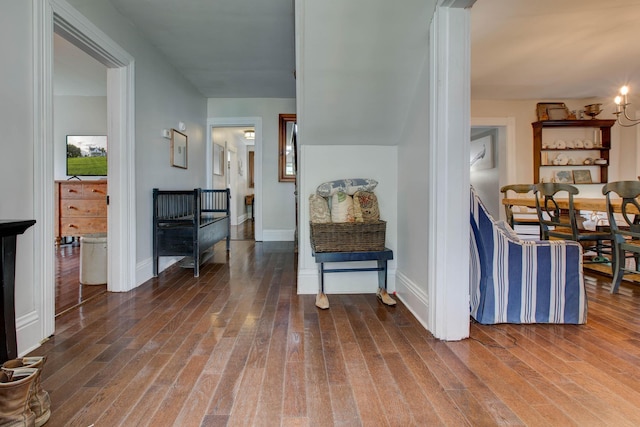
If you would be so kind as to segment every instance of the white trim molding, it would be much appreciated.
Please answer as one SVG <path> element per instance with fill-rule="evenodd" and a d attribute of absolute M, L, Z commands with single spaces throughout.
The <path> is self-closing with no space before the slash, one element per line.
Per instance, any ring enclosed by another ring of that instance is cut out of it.
<path fill-rule="evenodd" d="M 272 230 L 268 229 L 263 231 L 263 236 L 262 241 L 294 241 L 295 237 L 295 229 L 276 229 Z"/>
<path fill-rule="evenodd" d="M 429 210 L 427 214 L 429 231 L 428 266 L 428 291 L 429 311 L 426 315 L 418 313 L 417 318 L 425 324 L 435 337 L 444 340 L 459 340 L 469 337 L 469 270 L 460 266 L 468 266 L 469 249 L 469 168 L 460 166 L 468 165 L 470 133 L 470 16 L 469 10 L 437 6 L 430 29 L 430 121 L 429 188 Z"/>
<path fill-rule="evenodd" d="M 430 308 L 428 294 L 419 286 L 402 273 L 398 272 L 395 275 L 395 287 L 397 296 L 405 305 L 425 328 L 428 329 L 424 316 L 420 315 L 420 313 L 428 313 Z"/>

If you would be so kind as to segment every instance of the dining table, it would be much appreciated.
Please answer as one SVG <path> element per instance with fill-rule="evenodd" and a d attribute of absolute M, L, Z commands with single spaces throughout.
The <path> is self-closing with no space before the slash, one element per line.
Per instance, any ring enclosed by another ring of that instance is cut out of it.
<path fill-rule="evenodd" d="M 578 211 L 586 211 L 607 212 L 607 204 L 606 197 L 591 198 L 573 197 L 574 209 Z M 536 209 L 536 204 L 535 197 L 519 197 L 515 198 L 502 198 L 502 205 L 526 207 Z M 559 208 L 562 209 L 569 209 L 569 202 L 568 198 L 555 198 Z M 621 199 L 613 199 L 611 202 L 614 212 L 621 213 Z M 629 206 L 626 210 L 630 213 L 640 213 L 634 206 Z"/>

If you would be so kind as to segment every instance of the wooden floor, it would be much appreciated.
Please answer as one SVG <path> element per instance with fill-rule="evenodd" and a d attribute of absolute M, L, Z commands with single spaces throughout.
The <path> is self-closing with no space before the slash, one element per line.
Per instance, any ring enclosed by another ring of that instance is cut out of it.
<path fill-rule="evenodd" d="M 471 338 L 460 342 L 441 342 L 420 326 L 401 302 L 395 307 L 384 306 L 372 295 L 330 295 L 331 309 L 322 312 L 314 306 L 314 295 L 296 295 L 296 267 L 292 244 L 234 241 L 228 258 L 222 241 L 196 280 L 191 271 L 173 267 L 129 293 L 107 293 L 56 319 L 56 335 L 32 354 L 48 354 L 42 385 L 51 394 L 53 412 L 48 426 L 326 426 L 490 426 L 494 425 L 565 426 L 640 426 L 640 291 L 636 285 L 623 284 L 620 295 L 609 295 L 607 280 L 588 277 L 589 315 L 587 325 L 471 325 Z"/>
<path fill-rule="evenodd" d="M 105 292 L 106 292 L 106 285 L 84 285 L 80 283 L 79 269 L 80 263 L 80 247 L 77 242 L 74 244 L 57 245 L 55 250 L 56 270 L 55 314 L 59 315 Z"/>
<path fill-rule="evenodd" d="M 56 273 L 55 312 L 56 316 L 61 314 L 78 306 L 102 293 L 106 292 L 107 285 L 84 285 L 80 283 L 80 246 L 77 239 L 72 242 L 56 246 L 55 254 L 56 264 Z M 254 240 L 254 221 L 248 220 L 237 226 L 231 226 L 231 240 Z"/>

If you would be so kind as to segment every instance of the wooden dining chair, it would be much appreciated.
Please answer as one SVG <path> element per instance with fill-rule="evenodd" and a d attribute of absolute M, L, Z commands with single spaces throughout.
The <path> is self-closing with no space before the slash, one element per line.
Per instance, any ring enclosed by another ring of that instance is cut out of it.
<path fill-rule="evenodd" d="M 546 240 L 552 238 L 576 241 L 582 243 L 592 243 L 596 252 L 596 257 L 585 262 L 605 263 L 610 261 L 602 255 L 606 253 L 615 258 L 615 251 L 613 251 L 613 235 L 610 231 L 588 230 L 579 228 L 578 219 L 579 213 L 575 210 L 573 198 L 579 193 L 578 188 L 569 184 L 557 183 L 542 183 L 534 185 L 534 193 L 537 213 L 541 231 L 541 239 Z M 568 209 L 562 210 L 557 203 L 556 198 L 568 198 Z"/>
<path fill-rule="evenodd" d="M 517 215 L 513 208 L 513 205 L 509 204 L 504 204 L 506 218 L 506 222 L 515 230 L 515 225 L 528 226 L 534 226 L 539 228 L 539 222 L 537 216 L 533 217 L 529 217 L 521 215 Z M 510 198 L 511 192 L 515 193 L 516 195 L 529 193 L 533 191 L 533 184 L 512 184 L 503 186 L 500 190 L 504 199 Z"/>
<path fill-rule="evenodd" d="M 603 187 L 602 192 L 606 196 L 607 204 L 607 213 L 612 233 L 614 237 L 615 253 L 613 268 L 613 279 L 611 293 L 617 293 L 622 278 L 625 273 L 638 273 L 638 260 L 640 257 L 640 205 L 637 198 L 640 197 L 640 181 L 620 181 L 608 183 Z M 635 271 L 626 267 L 627 253 L 632 254 L 636 259 Z M 612 201 L 612 197 L 621 199 L 621 205 L 619 214 L 615 215 Z"/>

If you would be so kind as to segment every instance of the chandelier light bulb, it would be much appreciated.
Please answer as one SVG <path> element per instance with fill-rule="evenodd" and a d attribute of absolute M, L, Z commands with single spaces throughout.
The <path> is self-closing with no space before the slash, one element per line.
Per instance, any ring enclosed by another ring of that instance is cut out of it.
<path fill-rule="evenodd" d="M 614 98 L 614 102 L 616 106 L 614 114 L 619 125 L 623 127 L 629 127 L 634 126 L 640 124 L 640 119 L 634 119 L 628 115 L 627 108 L 630 104 L 629 105 L 628 99 L 629 87 L 625 85 L 620 88 L 619 95 Z"/>

